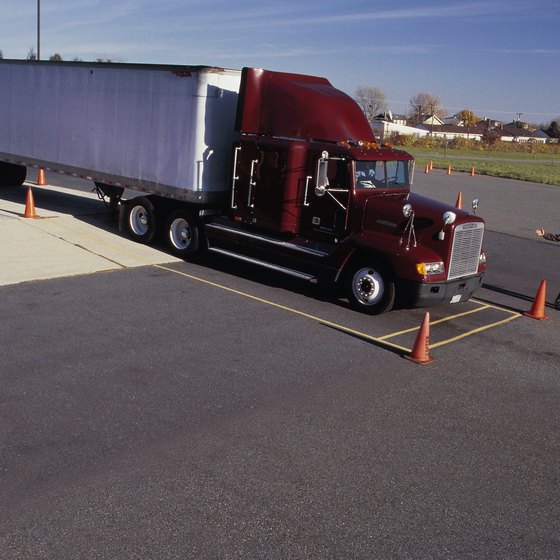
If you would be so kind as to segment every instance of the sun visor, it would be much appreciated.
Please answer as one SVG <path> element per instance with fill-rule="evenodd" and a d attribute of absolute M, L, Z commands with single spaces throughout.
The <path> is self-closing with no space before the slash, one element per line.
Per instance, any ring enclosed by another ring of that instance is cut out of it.
<path fill-rule="evenodd" d="M 237 111 L 236 130 L 245 134 L 250 134 L 329 141 L 355 140 L 374 141 L 374 135 L 362 111 L 351 97 L 336 88 L 325 78 L 263 70 L 254 68 L 243 68 L 242 79 Z"/>

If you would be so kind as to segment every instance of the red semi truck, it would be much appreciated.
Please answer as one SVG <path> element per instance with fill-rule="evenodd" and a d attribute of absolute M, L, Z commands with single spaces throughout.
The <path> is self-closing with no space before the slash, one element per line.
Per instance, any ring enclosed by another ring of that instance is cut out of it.
<path fill-rule="evenodd" d="M 0 61 L 0 186 L 22 185 L 29 165 L 93 180 L 98 191 L 120 207 L 121 225 L 135 241 L 149 244 L 160 231 L 172 253 L 185 258 L 206 250 L 310 281 L 331 285 L 335 294 L 343 293 L 353 308 L 371 314 L 387 311 L 395 305 L 425 306 L 466 301 L 481 284 L 487 260 L 482 249 L 485 222 L 480 217 L 410 192 L 414 161 L 411 155 L 387 145 L 378 145 L 365 116 L 354 101 L 323 78 L 249 68 L 242 71 L 195 66 Z M 123 200 L 125 190 L 140 195 Z"/>

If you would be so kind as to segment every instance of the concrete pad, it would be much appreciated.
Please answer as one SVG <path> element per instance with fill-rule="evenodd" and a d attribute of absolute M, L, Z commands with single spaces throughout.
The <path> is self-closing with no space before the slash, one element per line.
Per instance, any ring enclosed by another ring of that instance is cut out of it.
<path fill-rule="evenodd" d="M 57 237 L 47 234 L 30 224 L 30 220 L 11 219 L 2 217 L 0 221 L 0 238 L 2 242 L 0 246 L 0 285 L 5 285 L 34 280 L 53 278 L 71 275 L 92 273 L 117 268 L 116 264 L 99 255 L 94 254 Z"/>
<path fill-rule="evenodd" d="M 106 218 L 103 209 L 96 215 L 77 216 L 44 209 L 35 204 L 37 219 L 22 218 L 26 206 L 18 201 L 0 200 L 0 286 L 35 280 L 39 280 L 161 263 L 178 262 L 178 259 L 159 249 L 134 242 L 118 232 L 114 223 L 109 225 L 103 222 Z M 96 196 L 89 193 L 80 193 L 86 200 Z"/>

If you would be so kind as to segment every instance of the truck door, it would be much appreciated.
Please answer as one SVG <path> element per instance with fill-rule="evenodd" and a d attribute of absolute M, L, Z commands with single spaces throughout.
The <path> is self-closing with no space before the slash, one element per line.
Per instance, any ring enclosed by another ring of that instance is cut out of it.
<path fill-rule="evenodd" d="M 234 206 L 233 210 L 238 219 L 268 229 L 282 231 L 283 217 L 286 211 L 286 206 L 295 202 L 286 199 L 285 192 L 285 184 L 287 168 L 288 152 L 287 146 L 259 144 L 258 148 L 254 143 L 242 143 L 236 155 L 237 159 L 237 167 L 235 183 L 235 191 L 233 199 Z"/>
<path fill-rule="evenodd" d="M 320 156 L 318 155 L 311 159 L 305 198 L 303 205 L 302 218 L 302 234 L 331 240 L 343 236 L 346 230 L 349 196 L 351 185 L 348 160 L 343 158 L 329 158 L 327 165 L 327 187 L 323 190 L 315 189 L 319 168 L 318 163 Z"/>
<path fill-rule="evenodd" d="M 256 186 L 259 174 L 259 170 L 262 154 L 255 144 L 251 143 L 242 143 L 234 148 L 234 168 L 233 168 L 231 209 L 232 215 L 236 220 L 248 223 L 252 222 Z"/>

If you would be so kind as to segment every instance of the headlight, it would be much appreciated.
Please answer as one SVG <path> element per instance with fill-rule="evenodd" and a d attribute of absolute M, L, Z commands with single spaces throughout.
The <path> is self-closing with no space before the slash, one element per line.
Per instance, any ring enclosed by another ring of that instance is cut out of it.
<path fill-rule="evenodd" d="M 440 274 L 444 273 L 444 262 L 430 262 L 428 263 L 418 263 L 416 266 L 418 273 L 423 276 L 428 276 L 433 275 Z"/>
<path fill-rule="evenodd" d="M 486 256 L 484 252 L 483 251 L 480 253 L 479 260 L 479 264 L 486 264 Z"/>

